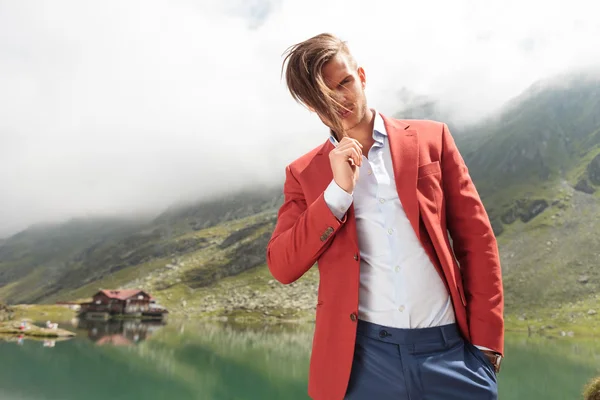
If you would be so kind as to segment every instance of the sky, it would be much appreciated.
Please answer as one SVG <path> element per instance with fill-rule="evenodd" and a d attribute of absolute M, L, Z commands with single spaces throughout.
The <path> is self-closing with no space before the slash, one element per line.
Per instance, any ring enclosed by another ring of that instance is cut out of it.
<path fill-rule="evenodd" d="M 489 114 L 536 81 L 578 69 L 600 65 L 600 27 L 597 7 L 592 1 L 502 1 L 294 0 L 147 0 L 97 1 L 83 0 L 23 1 L 0 0 L 0 237 L 11 235 L 34 223 L 60 221 L 75 216 L 154 213 L 172 204 L 218 194 L 249 184 L 269 184 L 283 181 L 285 165 L 325 141 L 329 132 L 317 117 L 292 100 L 281 76 L 282 55 L 287 47 L 324 31 L 341 36 L 366 72 L 368 104 L 391 116 L 405 106 L 406 92 L 434 99 L 458 121 L 469 124 Z"/>

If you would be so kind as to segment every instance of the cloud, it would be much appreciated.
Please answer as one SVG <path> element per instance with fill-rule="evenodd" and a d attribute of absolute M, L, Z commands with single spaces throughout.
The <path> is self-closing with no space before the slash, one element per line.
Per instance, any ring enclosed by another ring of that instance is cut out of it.
<path fill-rule="evenodd" d="M 293 102 L 279 77 L 283 51 L 290 45 L 326 30 L 345 38 L 367 73 L 369 102 L 388 115 L 402 107 L 401 89 L 438 99 L 458 120 L 472 121 L 492 111 L 537 80 L 600 62 L 600 28 L 591 2 L 579 0 L 570 1 L 567 9 L 560 1 L 422 1 L 418 2 L 334 0 L 247 0 L 94 2 L 73 0 L 48 2 L 0 2 L 0 235 L 12 233 L 35 222 L 89 214 L 131 213 L 157 211 L 172 203 L 213 194 L 251 182 L 272 182 L 283 178 L 283 165 L 325 140 L 327 132 L 316 117 Z"/>

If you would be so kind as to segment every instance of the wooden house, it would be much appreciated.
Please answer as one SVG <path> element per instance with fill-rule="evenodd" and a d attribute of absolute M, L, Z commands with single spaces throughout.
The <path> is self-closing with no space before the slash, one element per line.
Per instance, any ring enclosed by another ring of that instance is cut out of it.
<path fill-rule="evenodd" d="M 96 316 L 100 315 L 111 316 L 119 315 L 126 316 L 149 317 L 157 317 L 162 318 L 168 311 L 160 306 L 156 305 L 155 299 L 148 293 L 142 290 L 136 289 L 125 289 L 121 290 L 101 290 L 95 294 L 90 302 L 82 303 L 80 312 L 87 315 Z"/>

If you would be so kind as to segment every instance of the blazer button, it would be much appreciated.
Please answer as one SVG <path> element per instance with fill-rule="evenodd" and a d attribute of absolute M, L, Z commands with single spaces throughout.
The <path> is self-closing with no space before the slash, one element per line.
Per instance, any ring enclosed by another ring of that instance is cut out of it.
<path fill-rule="evenodd" d="M 358 261 L 359 257 L 357 253 L 355 254 L 354 255 L 354 260 L 357 261 Z"/>
<path fill-rule="evenodd" d="M 350 319 L 353 321 L 356 321 L 357 319 L 357 317 L 355 313 L 351 313 L 350 315 Z"/>

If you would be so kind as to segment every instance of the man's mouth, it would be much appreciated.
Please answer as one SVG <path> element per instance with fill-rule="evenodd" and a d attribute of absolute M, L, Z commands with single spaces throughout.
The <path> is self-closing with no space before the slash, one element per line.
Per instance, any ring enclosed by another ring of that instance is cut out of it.
<path fill-rule="evenodd" d="M 348 108 L 339 111 L 339 116 L 343 119 L 347 118 L 353 111 L 353 109 L 349 107 L 346 107 Z"/>

